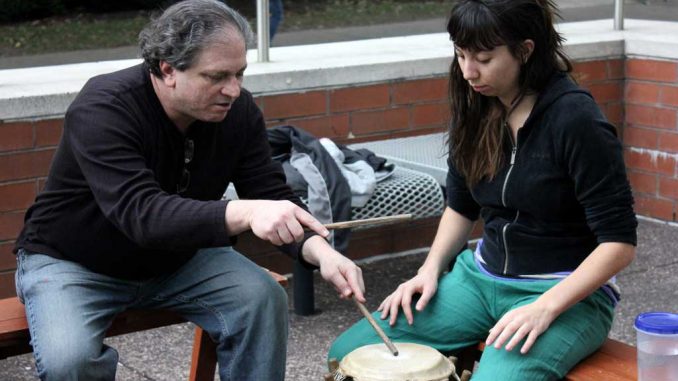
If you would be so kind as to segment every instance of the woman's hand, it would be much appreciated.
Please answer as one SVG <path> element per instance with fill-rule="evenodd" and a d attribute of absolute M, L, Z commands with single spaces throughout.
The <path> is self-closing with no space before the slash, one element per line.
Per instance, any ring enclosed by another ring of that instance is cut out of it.
<path fill-rule="evenodd" d="M 411 308 L 412 299 L 415 294 L 422 294 L 415 307 L 417 311 L 422 311 L 426 306 L 431 298 L 437 292 L 438 278 L 438 271 L 424 271 L 420 270 L 419 274 L 407 281 L 399 285 L 395 291 L 384 299 L 377 310 L 381 312 L 381 320 L 385 319 L 390 315 L 389 323 L 392 327 L 396 321 L 400 306 L 409 324 L 413 325 L 413 314 Z"/>
<path fill-rule="evenodd" d="M 495 348 L 499 349 L 508 341 L 505 347 L 506 351 L 511 351 L 515 347 L 526 337 L 525 342 L 519 351 L 523 354 L 526 354 L 540 335 L 547 330 L 551 323 L 558 315 L 544 303 L 538 299 L 537 301 L 514 309 L 508 312 L 495 324 L 486 340 L 486 345 L 494 345 Z"/>
<path fill-rule="evenodd" d="M 545 292 L 533 303 L 519 307 L 505 314 L 490 331 L 486 344 L 500 349 L 507 341 L 506 350 L 512 350 L 522 339 L 526 338 L 525 342 L 521 348 L 521 353 L 526 354 L 537 339 L 559 315 L 576 303 L 587 297 L 620 271 L 631 263 L 635 255 L 635 248 L 631 244 L 615 242 L 606 242 L 599 245 L 578 267 L 574 272 Z"/>

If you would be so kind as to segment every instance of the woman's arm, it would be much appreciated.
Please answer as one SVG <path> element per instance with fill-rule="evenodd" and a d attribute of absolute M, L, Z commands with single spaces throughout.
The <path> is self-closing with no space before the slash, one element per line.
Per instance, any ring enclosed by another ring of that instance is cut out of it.
<path fill-rule="evenodd" d="M 435 237 L 428 255 L 424 263 L 418 271 L 418 274 L 425 273 L 433 275 L 437 278 L 441 274 L 447 269 L 452 261 L 467 242 L 474 224 L 475 223 L 447 206 L 441 217 Z"/>
<path fill-rule="evenodd" d="M 433 243 L 424 263 L 413 278 L 403 283 L 381 303 L 378 310 L 382 312 L 381 318 L 385 319 L 390 315 L 389 325 L 395 324 L 399 308 L 402 307 L 405 316 L 409 324 L 413 324 L 413 315 L 411 309 L 412 296 L 416 294 L 422 294 L 415 307 L 419 311 L 423 310 L 437 290 L 437 279 L 445 271 L 467 241 L 473 225 L 475 223 L 447 206 L 441 218 Z"/>
<path fill-rule="evenodd" d="M 505 349 L 510 351 L 526 337 L 520 353 L 527 353 L 540 334 L 544 332 L 557 317 L 573 305 L 587 297 L 607 282 L 612 277 L 631 263 L 635 256 L 635 247 L 631 244 L 615 242 L 602 243 L 579 265 L 575 271 L 542 295 L 533 303 L 514 309 L 505 314 L 490 331 L 485 344 L 500 348 L 507 342 Z"/>

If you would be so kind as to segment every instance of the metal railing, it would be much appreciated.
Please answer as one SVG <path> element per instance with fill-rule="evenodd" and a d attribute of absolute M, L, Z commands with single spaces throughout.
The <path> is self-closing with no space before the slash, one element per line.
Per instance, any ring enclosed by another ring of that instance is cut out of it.
<path fill-rule="evenodd" d="M 270 25 L 269 0 L 257 0 L 257 42 L 258 62 L 269 62 L 270 36 Z M 624 4 L 624 0 L 614 0 L 614 30 L 623 30 L 624 18 L 623 12 Z"/>
<path fill-rule="evenodd" d="M 614 15 L 614 29 L 617 30 L 623 30 L 623 24 L 624 20 L 623 9 L 624 1 L 622 0 L 615 0 Z"/>
<path fill-rule="evenodd" d="M 258 62 L 269 62 L 270 35 L 269 6 L 269 0 L 257 0 L 257 42 Z"/>

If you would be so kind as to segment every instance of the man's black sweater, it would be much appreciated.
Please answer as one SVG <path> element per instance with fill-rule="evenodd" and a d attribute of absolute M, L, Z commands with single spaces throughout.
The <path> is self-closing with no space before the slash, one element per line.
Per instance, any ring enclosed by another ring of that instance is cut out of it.
<path fill-rule="evenodd" d="M 144 278 L 174 270 L 186 261 L 200 248 L 230 245 L 233 241 L 225 225 L 226 201 L 220 200 L 229 182 L 233 182 L 240 197 L 250 199 L 287 199 L 303 205 L 285 183 L 284 174 L 279 164 L 271 160 L 263 116 L 249 92 L 243 90 L 224 120 L 218 123 L 194 122 L 184 136 L 170 120 L 153 90 L 148 69 L 143 64 L 90 79 L 66 112 L 62 138 L 53 161 L 44 190 L 26 214 L 25 225 L 15 247 L 77 262 L 94 271 L 122 278 Z M 186 192 L 177 193 L 185 167 L 191 175 Z M 184 163 L 186 140 L 194 142 L 193 157 L 189 164 Z M 288 251 L 297 255 L 298 246 L 294 244 Z"/>

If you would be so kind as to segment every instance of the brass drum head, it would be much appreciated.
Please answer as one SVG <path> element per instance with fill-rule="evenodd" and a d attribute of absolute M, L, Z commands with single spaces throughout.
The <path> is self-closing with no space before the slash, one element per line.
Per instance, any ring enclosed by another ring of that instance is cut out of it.
<path fill-rule="evenodd" d="M 399 356 L 394 356 L 384 344 L 374 344 L 361 347 L 356 349 L 343 358 L 337 370 L 341 376 L 350 377 L 357 381 L 447 381 L 449 377 L 454 371 L 454 364 L 435 349 L 423 345 L 411 343 L 394 343 L 399 352 Z"/>

